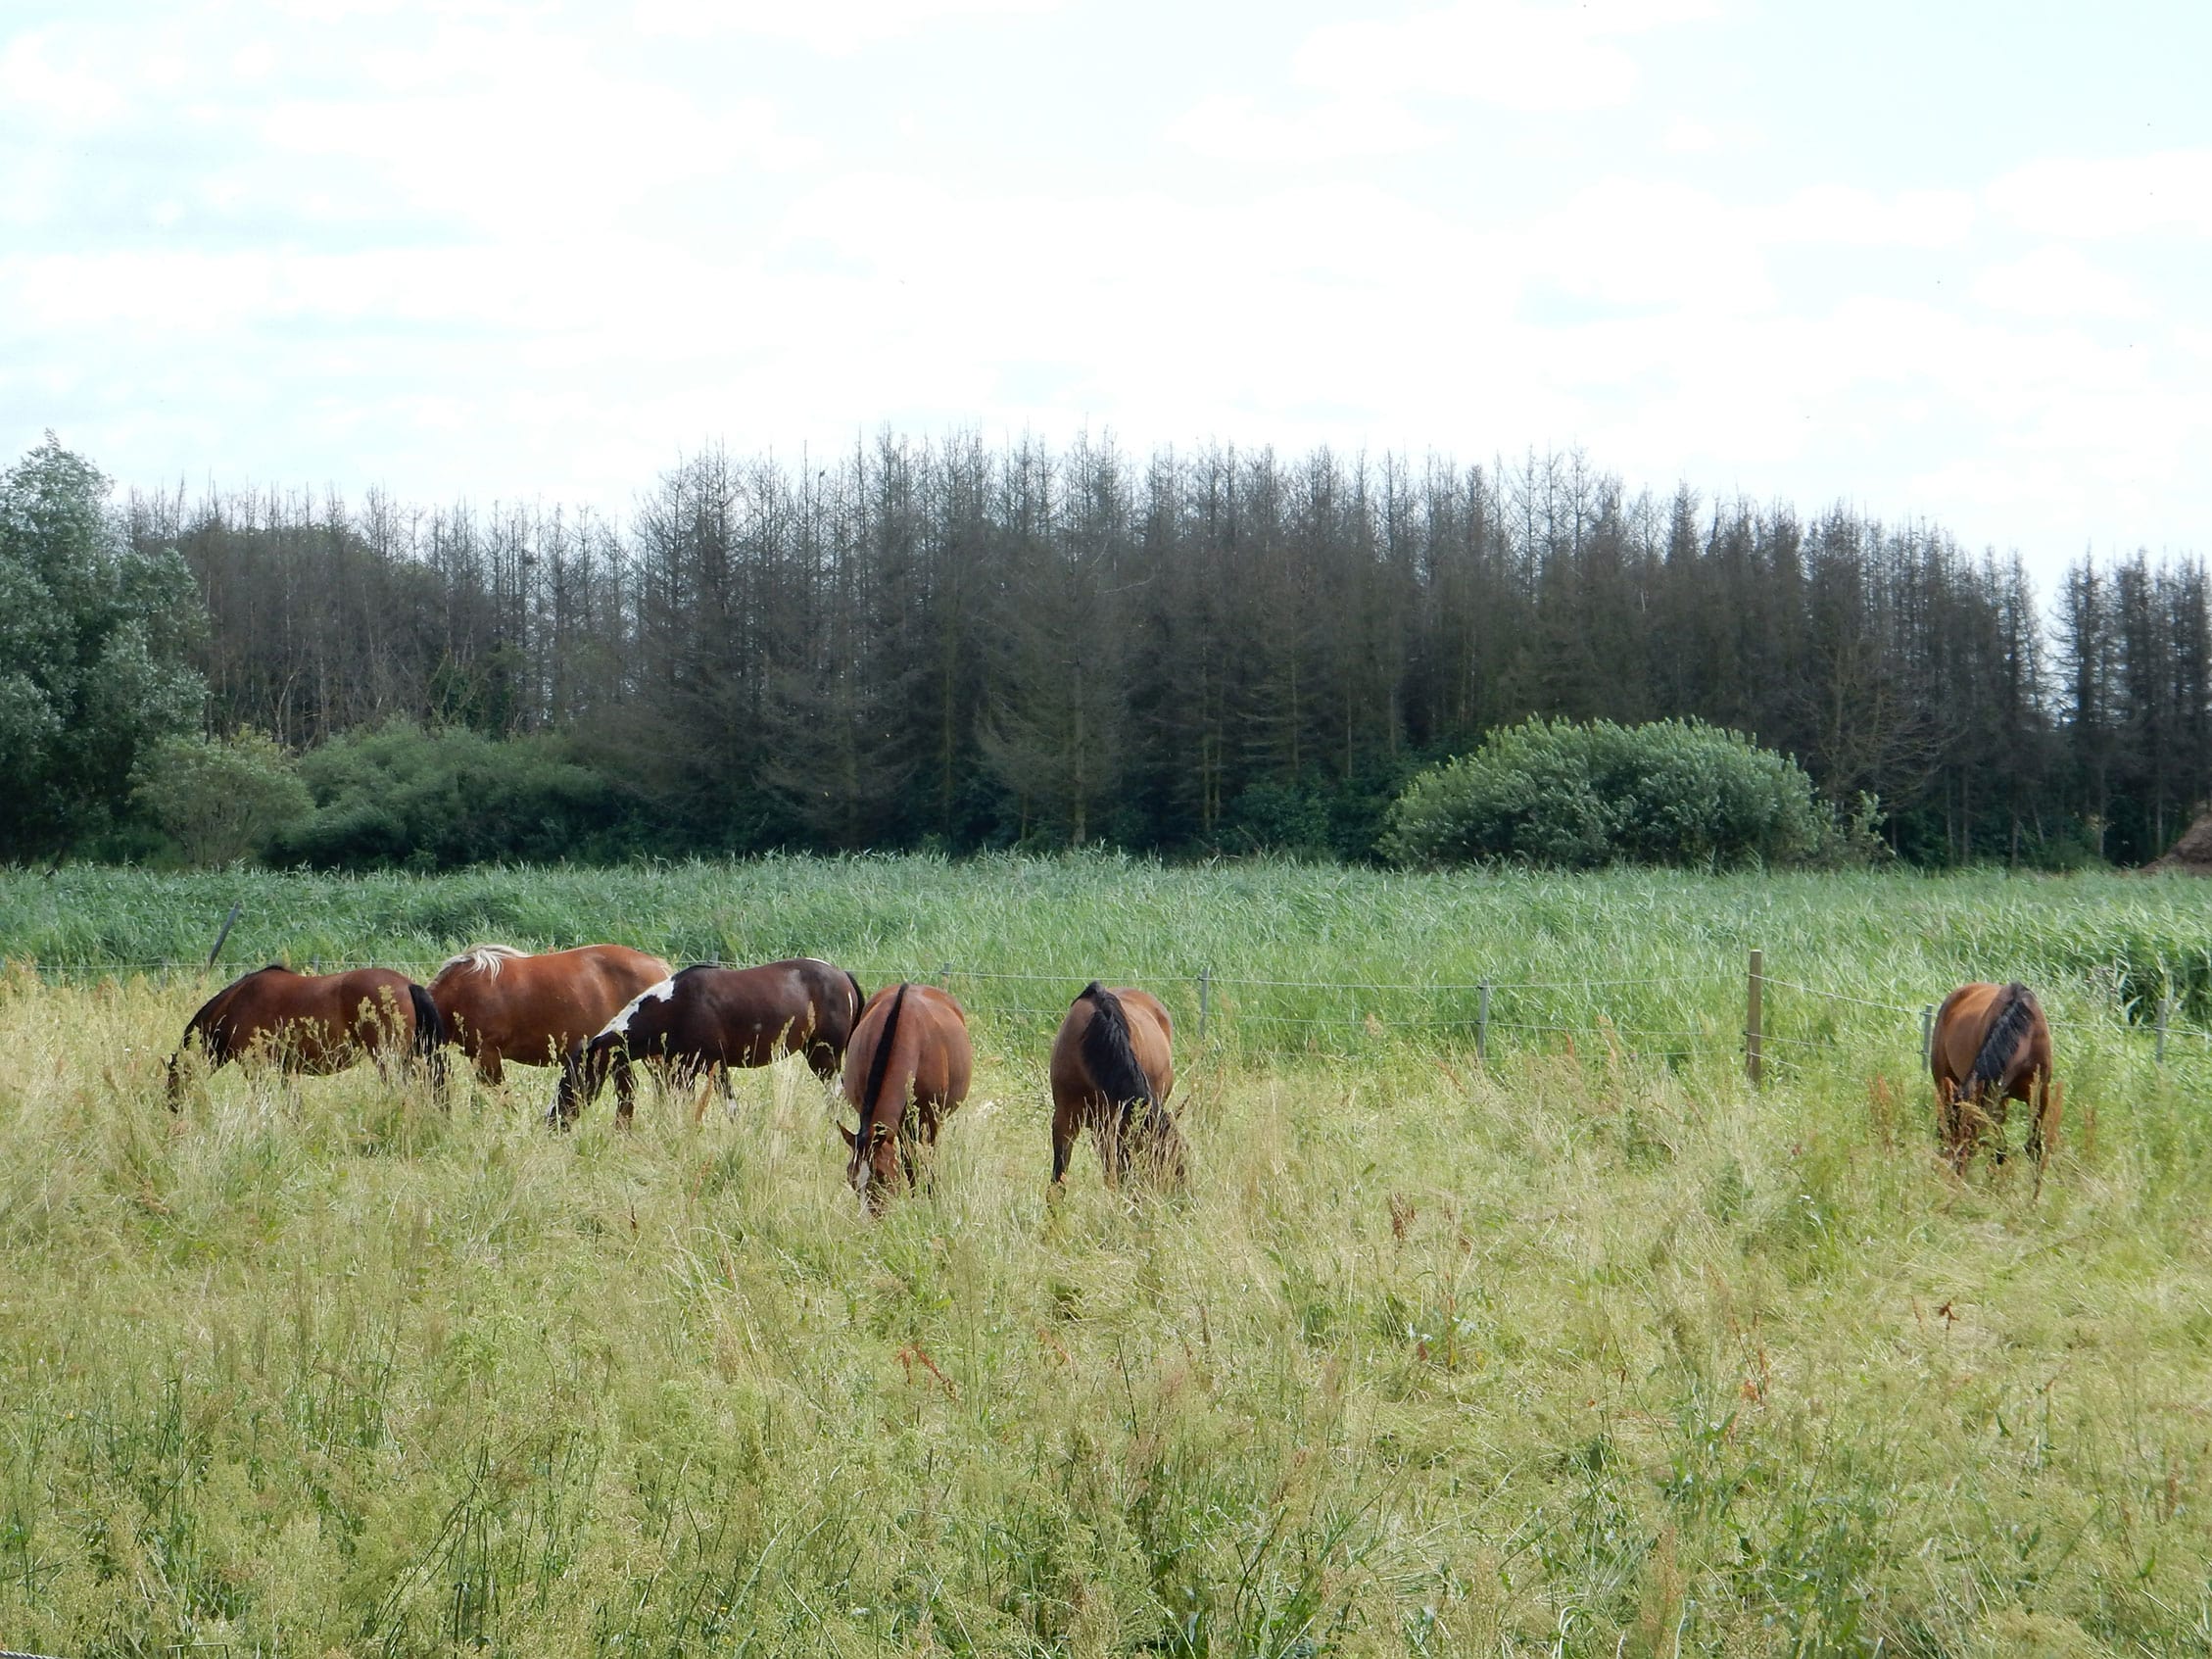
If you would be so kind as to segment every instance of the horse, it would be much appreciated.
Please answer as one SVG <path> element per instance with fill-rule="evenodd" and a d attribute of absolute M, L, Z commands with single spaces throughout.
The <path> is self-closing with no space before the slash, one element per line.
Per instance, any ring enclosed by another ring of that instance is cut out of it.
<path fill-rule="evenodd" d="M 1936 1090 L 1939 1124 L 1952 1169 L 1962 1172 L 1986 1127 L 2001 1131 L 2010 1099 L 2033 1104 L 2035 1116 L 2024 1149 L 2039 1161 L 2055 1137 L 2063 1100 L 2052 1081 L 2052 1047 L 2048 1024 L 2034 994 L 2022 984 L 1975 982 L 1958 987 L 1945 1000 L 1937 1014 L 1930 1045 L 1930 1064 Z M 2003 1160 L 2001 1137 L 1993 1158 Z"/>
<path fill-rule="evenodd" d="M 178 1063 L 196 1036 L 213 1071 L 229 1061 L 257 1057 L 272 1058 L 283 1071 L 322 1075 L 347 1068 L 365 1054 L 386 1070 L 394 1051 L 409 1049 L 424 1062 L 434 1085 L 444 1082 L 441 1018 L 425 988 L 393 969 L 367 968 L 311 976 L 274 963 L 243 975 L 211 998 L 191 1018 L 168 1066 L 168 1100 L 172 1111 L 180 1106 L 182 1082 Z"/>
<path fill-rule="evenodd" d="M 869 1001 L 852 1036 L 842 1079 L 842 1093 L 858 1113 L 857 1131 L 838 1126 L 850 1150 L 846 1178 L 870 1215 L 883 1213 L 891 1185 L 901 1170 L 909 1187 L 917 1183 L 916 1144 L 935 1147 L 941 1119 L 965 1100 L 973 1074 L 973 1050 L 962 1007 L 949 994 L 933 986 L 902 983 L 880 990 Z"/>
<path fill-rule="evenodd" d="M 673 1083 L 711 1078 L 726 1099 L 732 1097 L 726 1067 L 759 1067 L 786 1053 L 800 1052 L 825 1084 L 836 1075 L 863 1007 L 864 994 L 854 975 L 815 958 L 798 958 L 749 968 L 693 965 L 641 991 L 590 1040 L 578 1064 L 564 1069 L 548 1119 L 563 1129 L 573 1124 L 583 1105 L 598 1097 L 611 1069 L 616 1077 L 618 1122 L 627 1126 L 634 1114 L 634 1082 L 627 1061 L 645 1061 Z"/>
<path fill-rule="evenodd" d="M 426 987 L 449 1035 L 474 1062 L 482 1081 L 495 1086 L 503 1081 L 503 1062 L 571 1067 L 579 1061 L 588 1043 L 625 1003 L 649 987 L 672 977 L 672 967 L 658 956 L 617 945 L 593 945 L 532 955 L 505 945 L 479 945 L 448 959 Z"/>
<path fill-rule="evenodd" d="M 1148 992 L 1131 988 L 1107 989 L 1094 980 L 1075 999 L 1056 1035 L 1050 1054 L 1049 1081 L 1054 1103 L 1052 1188 L 1063 1186 L 1074 1144 L 1084 1128 L 1091 1130 L 1108 1185 L 1118 1186 L 1130 1167 L 1132 1154 L 1141 1159 L 1144 1173 L 1179 1185 L 1185 1173 L 1183 1142 L 1165 1102 L 1173 1087 L 1172 1023 L 1164 1005 Z"/>

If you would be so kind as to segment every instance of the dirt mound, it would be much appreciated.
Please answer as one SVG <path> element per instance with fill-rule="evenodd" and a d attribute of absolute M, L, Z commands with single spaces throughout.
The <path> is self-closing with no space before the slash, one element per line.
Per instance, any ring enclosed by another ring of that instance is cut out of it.
<path fill-rule="evenodd" d="M 2145 866 L 2146 870 L 2212 876 L 2212 811 L 2208 811 L 2198 817 L 2166 854 Z"/>

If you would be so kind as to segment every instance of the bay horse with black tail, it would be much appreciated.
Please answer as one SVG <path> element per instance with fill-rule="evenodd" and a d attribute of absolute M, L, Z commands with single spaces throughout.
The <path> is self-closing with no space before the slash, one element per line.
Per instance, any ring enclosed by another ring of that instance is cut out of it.
<path fill-rule="evenodd" d="M 2010 1099 L 2033 1105 L 2035 1116 L 2024 1149 L 2040 1162 L 2048 1145 L 2054 1143 L 2063 1100 L 2052 1079 L 2053 1054 L 2049 1026 L 2035 995 L 2023 984 L 1974 982 L 1955 989 L 1938 1009 L 1931 1040 L 1930 1063 L 1937 1095 L 1938 1114 L 1946 1150 L 1954 1170 L 1962 1171 L 1986 1128 L 2000 1132 L 1995 1161 L 2002 1162 L 2001 1133 Z"/>
<path fill-rule="evenodd" d="M 1143 1175 L 1179 1185 L 1185 1174 L 1184 1143 L 1165 1103 L 1174 1084 L 1171 1020 L 1163 1004 L 1147 991 L 1131 988 L 1106 989 L 1095 979 L 1077 997 L 1059 1028 L 1050 1052 L 1049 1079 L 1054 1103 L 1052 1185 L 1063 1185 L 1075 1142 L 1085 1127 L 1091 1131 L 1108 1185 L 1119 1186 L 1134 1162 Z"/>
<path fill-rule="evenodd" d="M 580 1062 L 587 1045 L 626 1003 L 649 988 L 672 977 L 671 965 L 655 955 L 618 945 L 601 944 L 533 954 L 503 945 L 479 945 L 448 959 L 427 987 L 448 1035 L 474 1062 L 478 1075 L 489 1085 L 502 1083 L 504 1062 L 570 1067 Z"/>
<path fill-rule="evenodd" d="M 948 993 L 929 985 L 902 983 L 879 991 L 868 1002 L 852 1038 L 842 1078 L 843 1096 L 857 1109 L 857 1131 L 839 1127 L 850 1150 L 846 1178 L 870 1214 L 882 1214 L 890 1190 L 902 1172 L 909 1187 L 917 1182 L 916 1147 L 934 1147 L 942 1118 L 965 1100 L 973 1073 L 973 1050 L 963 1009 Z"/>
<path fill-rule="evenodd" d="M 443 1083 L 442 1021 L 425 988 L 393 969 L 364 968 L 323 975 L 301 974 L 279 963 L 244 975 L 216 994 L 193 1015 L 168 1067 L 168 1098 L 172 1111 L 180 1104 L 182 1086 L 179 1063 L 196 1037 L 212 1070 L 233 1060 L 267 1059 L 289 1072 L 322 1075 L 345 1069 L 366 1055 L 387 1071 L 393 1059 L 410 1053 L 423 1060 L 433 1083 Z"/>
<path fill-rule="evenodd" d="M 759 1067 L 786 1053 L 800 1052 L 823 1082 L 836 1075 L 864 1005 L 863 992 L 854 975 L 813 957 L 742 968 L 696 964 L 644 989 L 611 1017 L 586 1046 L 580 1063 L 564 1070 L 549 1117 L 556 1126 L 569 1127 L 613 1072 L 617 1091 L 617 1121 L 627 1126 L 634 1114 L 634 1084 L 629 1061 L 650 1064 L 672 1085 L 711 1080 L 727 1099 L 731 1096 L 727 1067 Z"/>

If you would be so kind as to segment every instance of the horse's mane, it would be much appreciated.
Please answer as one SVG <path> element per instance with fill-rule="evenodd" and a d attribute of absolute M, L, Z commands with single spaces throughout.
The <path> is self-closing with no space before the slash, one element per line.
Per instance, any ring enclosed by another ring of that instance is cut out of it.
<path fill-rule="evenodd" d="M 1157 1093 L 1136 1057 L 1127 1017 L 1119 999 L 1094 979 L 1078 998 L 1090 1000 L 1095 1013 L 1080 1039 L 1081 1053 L 1094 1086 L 1116 1106 L 1142 1101 L 1149 1117 L 1161 1109 Z"/>
<path fill-rule="evenodd" d="M 886 1078 L 905 994 L 909 987 L 903 981 L 896 990 L 871 1060 L 865 1088 L 861 1098 L 859 1131 L 864 1139 Z M 902 1101 L 901 1120 L 904 1114 Z"/>
<path fill-rule="evenodd" d="M 2035 997 L 2024 984 L 2016 981 L 2007 984 L 2000 994 L 1997 1009 L 1960 1094 L 1968 1100 L 1978 1099 L 1984 1091 L 2000 1084 L 2022 1037 L 2029 1031 L 2040 1009 Z"/>
<path fill-rule="evenodd" d="M 468 966 L 490 978 L 497 978 L 505 959 L 524 957 L 529 953 L 506 944 L 480 944 L 449 958 L 441 965 L 440 974 Z"/>

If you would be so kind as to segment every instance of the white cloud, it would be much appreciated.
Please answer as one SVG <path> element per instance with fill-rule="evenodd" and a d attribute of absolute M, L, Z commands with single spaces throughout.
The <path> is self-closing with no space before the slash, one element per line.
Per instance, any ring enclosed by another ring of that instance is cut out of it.
<path fill-rule="evenodd" d="M 1977 217 L 1973 198 L 1963 191 L 1909 190 L 1886 197 L 1857 186 L 1828 183 L 1800 190 L 1762 218 L 1764 232 L 1784 242 L 1870 247 L 1900 246 L 1927 248 L 1958 245 L 1966 241 Z"/>
<path fill-rule="evenodd" d="M 2095 159 L 2056 158 L 2037 161 L 1991 183 L 1986 194 L 1993 209 L 2018 226 L 2036 233 L 2065 237 L 2115 237 L 2170 230 L 2196 236 L 2212 236 L 2212 149 L 2180 149 L 2135 156 Z"/>
<path fill-rule="evenodd" d="M 2127 318 L 2146 317 L 2150 310 L 2140 293 L 2125 276 L 2094 264 L 2071 246 L 2051 245 L 2038 249 L 2018 261 L 1987 268 L 1973 286 L 1974 297 L 1994 309 L 2030 317 L 2060 317 L 2089 316 Z"/>
<path fill-rule="evenodd" d="M 1639 69 L 1619 37 L 1712 15 L 1711 0 L 1599 0 L 1583 5 L 1532 3 L 1527 0 L 1464 0 L 1461 4 L 1389 22 L 1365 20 L 1316 29 L 1298 53 L 1293 67 L 1300 82 L 1352 96 L 1380 98 L 1418 91 L 1467 97 L 1516 110 L 1583 110 L 1626 103 L 1637 85 Z"/>
<path fill-rule="evenodd" d="M 33 125 L 47 132 L 83 133 L 111 125 L 122 116 L 127 106 L 125 89 L 111 73 L 104 73 L 90 64 L 85 53 L 65 59 L 58 29 L 20 34 L 0 47 L 0 106 L 6 125 Z"/>
<path fill-rule="evenodd" d="M 1340 99 L 1314 107 L 1303 115 L 1277 115 L 1261 110 L 1251 97 L 1216 94 L 1169 123 L 1167 137 L 1200 154 L 1222 160 L 1310 162 L 1403 153 L 1432 146 L 1445 134 L 1414 117 L 1401 106 L 1387 101 Z"/>
<path fill-rule="evenodd" d="M 635 25 L 645 32 L 697 38 L 723 34 L 755 35 L 793 40 L 825 52 L 841 53 L 912 35 L 934 25 L 957 20 L 1039 14 L 1056 10 L 1061 0 L 634 0 Z"/>

